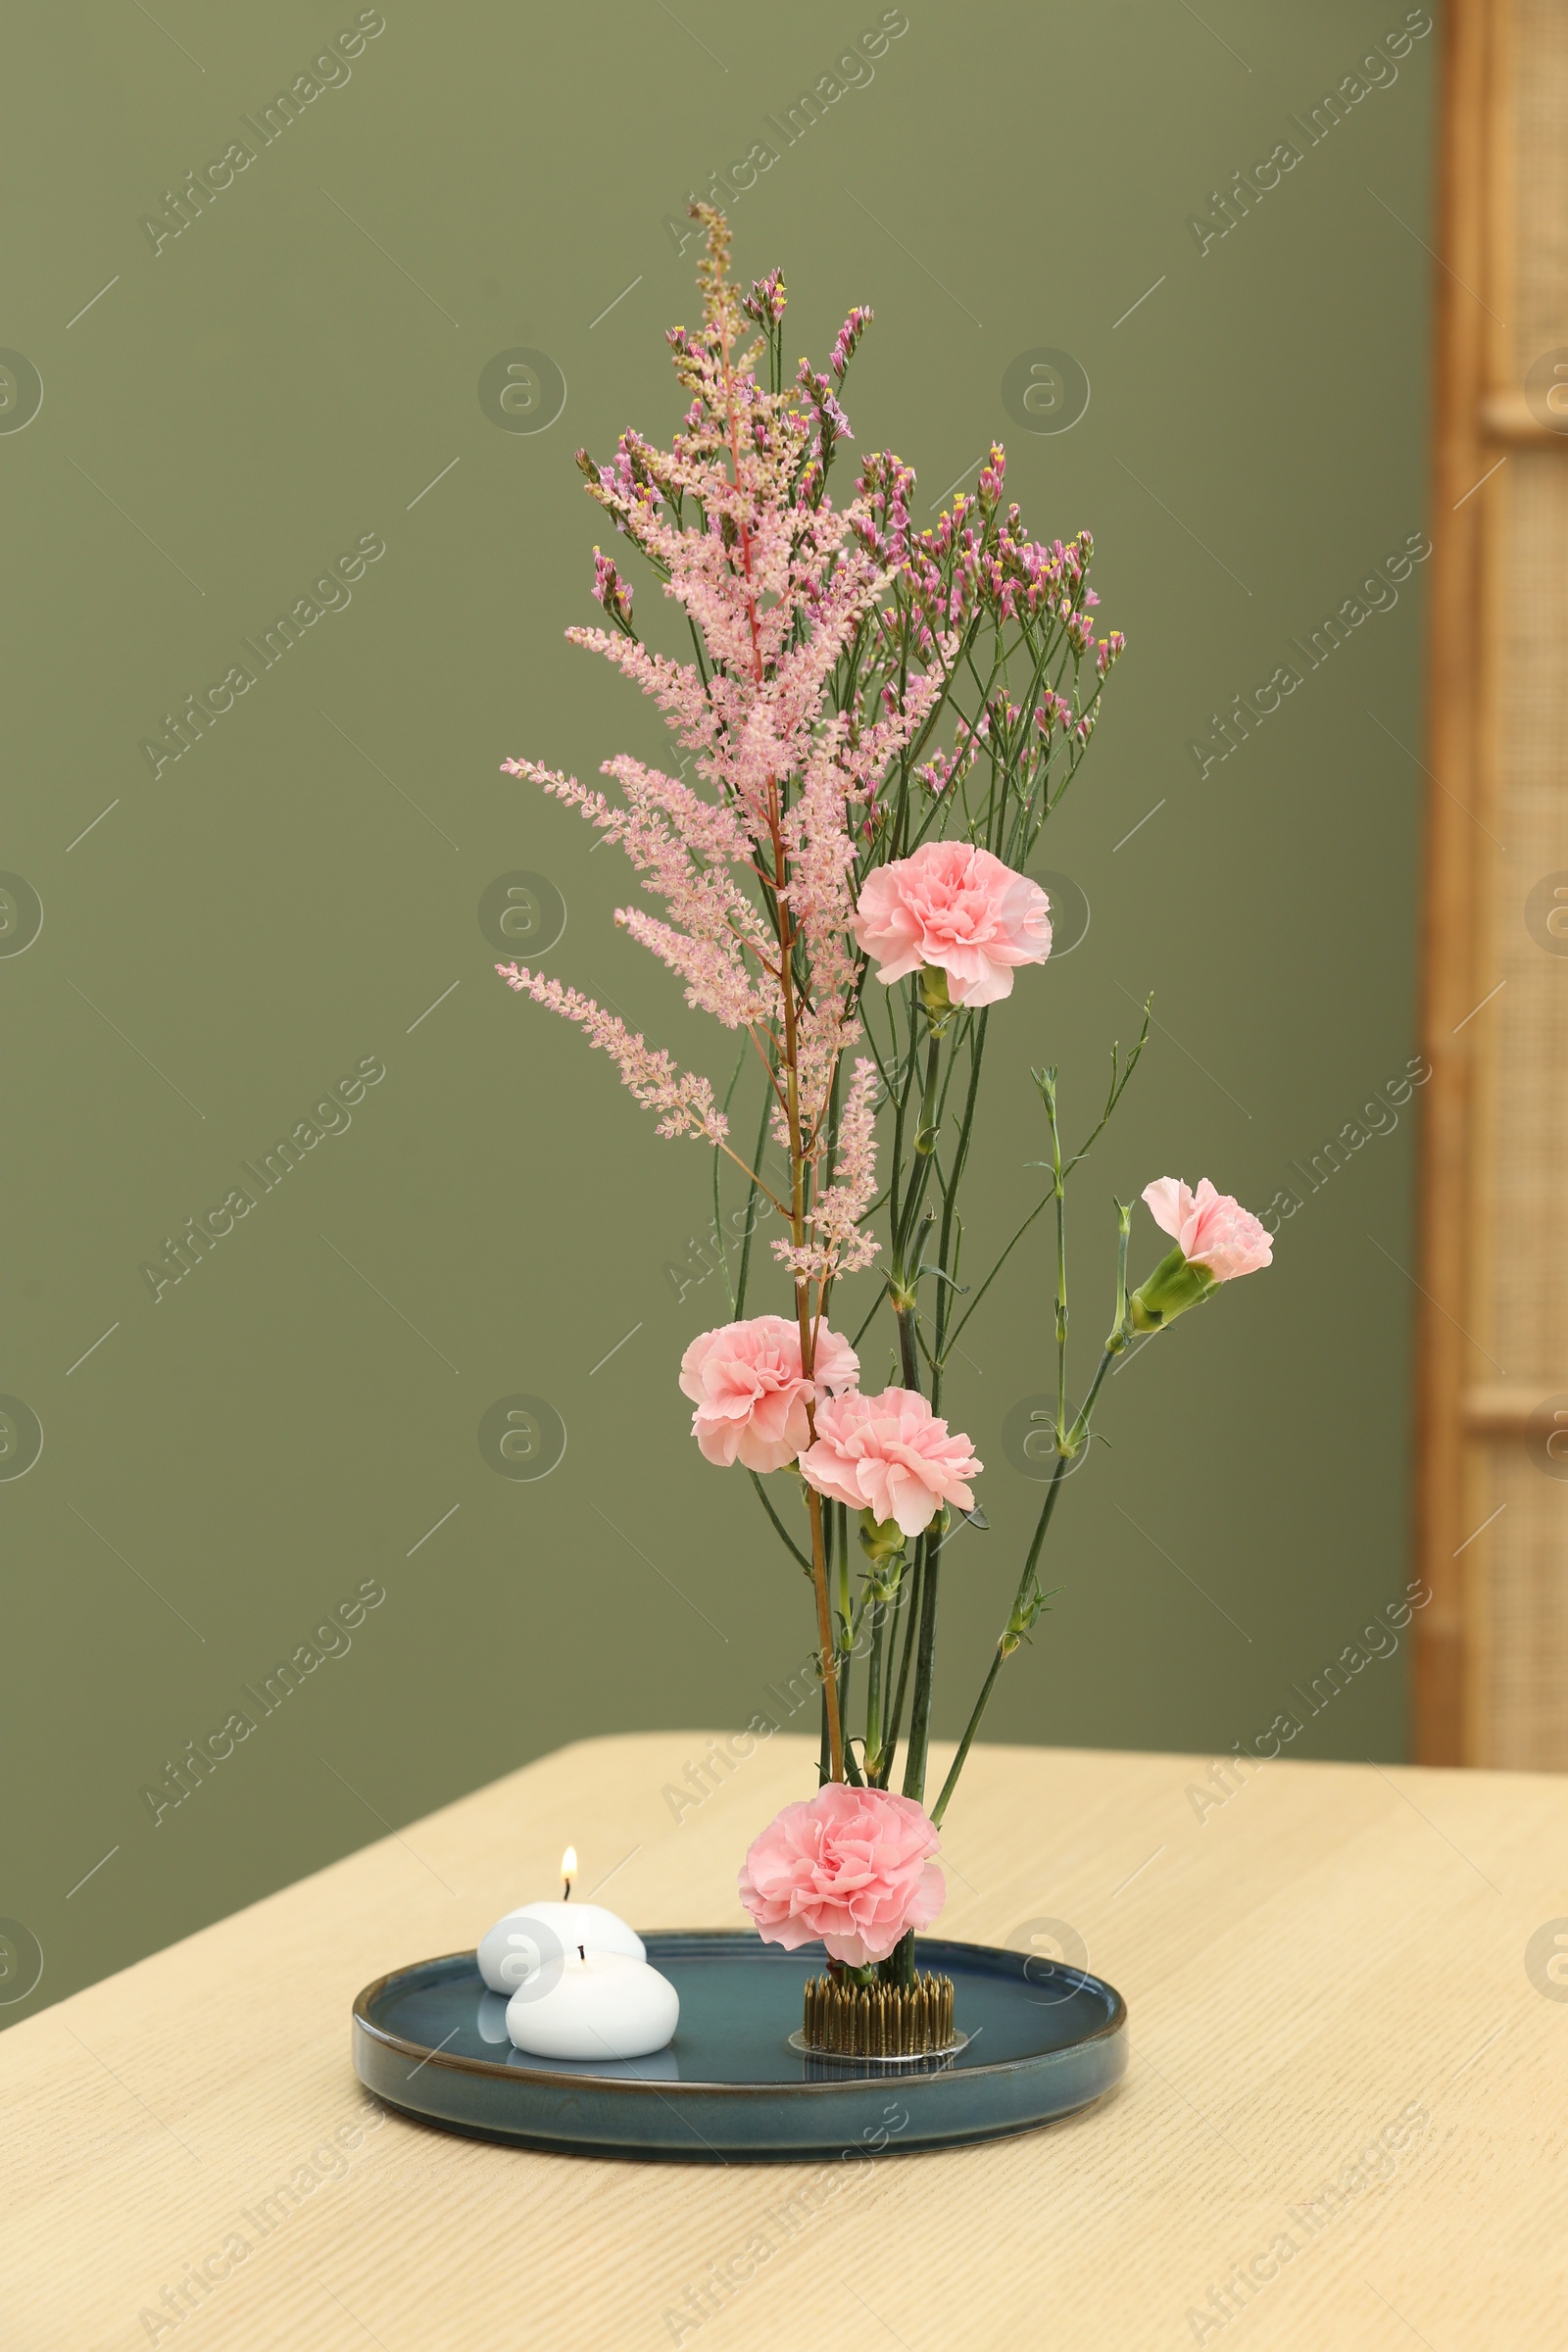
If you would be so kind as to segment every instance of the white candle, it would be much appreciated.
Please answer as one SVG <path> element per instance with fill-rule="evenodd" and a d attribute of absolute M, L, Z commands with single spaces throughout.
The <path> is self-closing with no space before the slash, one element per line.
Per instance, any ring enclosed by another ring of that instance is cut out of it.
<path fill-rule="evenodd" d="M 679 2016 L 679 1998 L 669 1981 L 642 1960 L 612 1951 L 593 1949 L 573 1943 L 559 1965 L 547 1965 L 515 1990 L 506 2009 L 507 2032 L 514 2046 L 526 2054 L 560 2059 L 621 2060 L 641 2057 L 662 2049 L 675 2032 Z"/>
<path fill-rule="evenodd" d="M 597 1904 L 545 1899 L 509 1912 L 486 1933 L 477 1948 L 477 1961 L 483 1981 L 492 1991 L 510 1996 L 535 1972 L 580 1945 L 589 1951 L 609 1952 L 642 1963 L 647 1951 L 640 1937 L 618 1915 Z"/>

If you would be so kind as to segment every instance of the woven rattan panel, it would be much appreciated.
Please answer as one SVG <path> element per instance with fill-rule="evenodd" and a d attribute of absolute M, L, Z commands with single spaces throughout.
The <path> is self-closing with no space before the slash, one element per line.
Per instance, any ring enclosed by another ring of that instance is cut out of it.
<path fill-rule="evenodd" d="M 1539 354 L 1568 340 L 1568 12 L 1559 0 L 1513 0 L 1508 76 L 1510 104 L 1512 282 L 1507 306 L 1507 329 L 1513 340 L 1518 381 Z"/>
<path fill-rule="evenodd" d="M 1475 1282 L 1468 1328 L 1479 1345 L 1478 1377 L 1512 1394 L 1512 1425 L 1478 1434 L 1472 1446 L 1473 1526 L 1500 1513 L 1468 1552 L 1475 1669 L 1470 1745 L 1476 1761 L 1499 1767 L 1568 1769 L 1568 1458 L 1553 1463 L 1523 1411 L 1557 1392 L 1568 1408 L 1568 888 L 1551 929 L 1551 875 L 1568 882 L 1568 447 L 1513 448 L 1491 494 L 1494 548 L 1486 599 L 1491 636 L 1492 768 L 1486 819 L 1496 841 L 1475 835 L 1491 878 L 1476 997 L 1502 981 L 1501 993 L 1476 1017 L 1478 1057 Z M 1499 374 L 1515 389 L 1541 356 L 1568 344 L 1568 9 L 1561 0 L 1516 0 L 1506 84 L 1510 104 L 1502 236 L 1507 325 L 1495 328 Z"/>

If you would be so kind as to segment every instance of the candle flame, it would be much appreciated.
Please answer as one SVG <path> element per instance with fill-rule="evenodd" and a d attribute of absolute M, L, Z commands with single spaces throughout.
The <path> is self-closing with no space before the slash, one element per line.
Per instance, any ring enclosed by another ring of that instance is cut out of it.
<path fill-rule="evenodd" d="M 578 1861 L 575 1847 L 568 1845 L 562 1856 L 561 1867 L 561 1876 L 568 1886 L 578 1873 Z"/>

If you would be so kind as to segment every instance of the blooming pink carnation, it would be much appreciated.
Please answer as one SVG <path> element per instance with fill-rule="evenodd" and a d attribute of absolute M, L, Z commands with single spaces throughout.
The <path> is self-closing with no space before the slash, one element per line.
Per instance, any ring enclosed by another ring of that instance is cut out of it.
<path fill-rule="evenodd" d="M 1200 1180 L 1195 1195 L 1183 1181 L 1166 1177 L 1147 1186 L 1142 1197 L 1158 1226 L 1174 1238 L 1188 1262 L 1205 1266 L 1218 1284 L 1271 1265 L 1272 1239 L 1257 1218 L 1241 1206 L 1233 1197 L 1218 1195 L 1209 1179 Z"/>
<path fill-rule="evenodd" d="M 878 1521 L 895 1520 L 906 1538 L 922 1533 L 941 1505 L 954 1502 L 966 1512 L 975 1506 L 967 1479 L 983 1468 L 965 1435 L 950 1436 L 947 1422 L 933 1415 L 923 1396 L 895 1386 L 874 1397 L 853 1392 L 821 1405 L 816 1414 L 816 1441 L 801 1457 L 800 1468 L 807 1482 L 818 1492 L 857 1510 L 870 1509 Z"/>
<path fill-rule="evenodd" d="M 944 1874 L 929 1858 L 939 1850 L 939 1833 L 918 1802 L 885 1790 L 828 1783 L 811 1801 L 789 1804 L 752 1843 L 739 1877 L 740 1895 L 763 1938 L 792 1950 L 820 1938 L 832 1958 L 858 1968 L 885 1959 L 908 1930 L 926 1927 L 941 1912 L 946 1892 Z"/>
<path fill-rule="evenodd" d="M 679 1387 L 698 1406 L 691 1425 L 704 1457 L 719 1466 L 741 1465 L 758 1472 L 772 1472 L 792 1463 L 811 1440 L 806 1405 L 851 1387 L 858 1376 L 858 1359 L 847 1341 L 824 1326 L 817 1329 L 813 1378 L 803 1375 L 799 1324 L 774 1314 L 725 1325 L 698 1336 L 683 1353 Z"/>
<path fill-rule="evenodd" d="M 958 840 L 928 841 L 910 857 L 873 870 L 862 891 L 852 924 L 860 946 L 879 960 L 878 979 L 888 985 L 927 964 L 945 970 L 952 1003 L 980 1007 L 1011 995 L 1013 966 L 1043 961 L 1050 954 L 1052 939 L 1048 896 L 1039 884 L 1014 871 L 986 850 Z"/>

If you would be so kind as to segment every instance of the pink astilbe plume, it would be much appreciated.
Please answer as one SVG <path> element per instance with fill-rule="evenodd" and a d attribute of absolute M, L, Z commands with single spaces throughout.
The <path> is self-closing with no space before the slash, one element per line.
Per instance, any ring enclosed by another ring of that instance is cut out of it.
<path fill-rule="evenodd" d="M 839 1123 L 833 1182 L 816 1195 L 812 1242 L 799 1249 L 781 1238 L 772 1244 L 774 1255 L 798 1278 L 822 1283 L 868 1266 L 881 1246 L 863 1221 L 876 1196 L 875 1106 L 879 1077 L 873 1060 L 857 1058 Z"/>
<path fill-rule="evenodd" d="M 643 1106 L 662 1112 L 658 1132 L 665 1137 L 702 1136 L 715 1144 L 724 1143 L 729 1123 L 714 1102 L 710 1082 L 699 1075 L 679 1071 L 666 1052 L 649 1049 L 641 1035 L 629 1032 L 624 1022 L 576 991 L 521 965 L 497 965 L 496 969 L 509 985 L 581 1026 L 590 1045 L 608 1052 L 619 1067 L 623 1083 Z"/>
<path fill-rule="evenodd" d="M 796 1171 L 794 1228 L 781 1255 L 799 1287 L 863 1268 L 878 1248 L 862 1222 L 875 1197 L 875 1063 L 861 1060 L 847 1085 L 836 1140 L 825 1133 L 841 1058 L 862 1035 L 857 1009 L 864 962 L 854 935 L 857 853 L 890 766 L 930 723 L 945 677 L 937 635 L 928 663 L 864 718 L 833 708 L 832 683 L 849 651 L 874 627 L 898 559 L 880 542 L 864 481 L 840 511 L 824 486 L 835 443 L 850 435 L 837 393 L 871 312 L 854 308 L 835 342 L 828 374 L 803 368 L 790 389 L 764 389 L 758 361 L 777 340 L 785 292 L 776 270 L 743 298 L 728 280 L 728 224 L 703 207 L 702 327 L 673 329 L 667 341 L 689 408 L 667 450 L 629 430 L 607 466 L 578 457 L 592 495 L 690 621 L 700 658 L 681 662 L 644 644 L 618 565 L 596 549 L 594 593 L 612 626 L 572 627 L 569 639 L 607 659 L 658 705 L 693 764 L 693 782 L 677 780 L 625 756 L 605 763 L 620 801 L 529 760 L 508 760 L 507 771 L 534 782 L 622 847 L 657 907 L 620 907 L 616 922 L 679 977 L 689 1005 L 752 1036 L 768 1070 L 775 1136 Z M 661 1113 L 660 1131 L 728 1143 L 710 1084 L 677 1066 L 575 989 L 514 969 L 510 983 L 574 1021 L 614 1059 L 635 1098 Z M 894 464 L 889 480 L 904 513 L 913 476 Z M 749 321 L 763 340 L 737 348 Z"/>
<path fill-rule="evenodd" d="M 731 871 L 749 856 L 744 829 L 732 808 L 705 802 L 683 783 L 623 755 L 604 764 L 621 786 L 626 805 L 613 808 L 602 794 L 530 762 L 508 762 L 510 772 L 528 775 L 546 791 L 572 806 L 619 845 L 644 876 L 643 889 L 663 900 L 672 919 L 665 922 L 634 907 L 617 909 L 615 921 L 685 980 L 687 1002 L 732 1028 L 767 1025 L 777 1003 L 777 987 L 768 976 L 769 952 L 776 964 L 776 940 Z"/>

